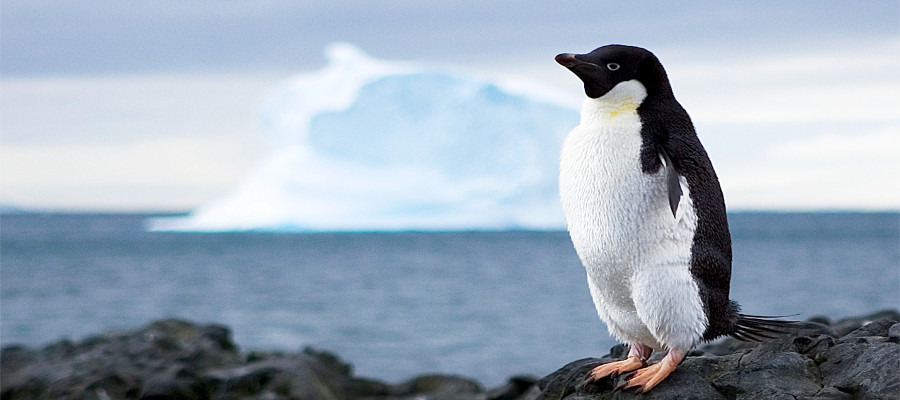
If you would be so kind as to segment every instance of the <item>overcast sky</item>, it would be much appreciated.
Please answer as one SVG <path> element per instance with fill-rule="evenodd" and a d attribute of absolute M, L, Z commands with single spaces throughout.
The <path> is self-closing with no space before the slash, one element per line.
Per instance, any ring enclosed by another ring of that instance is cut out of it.
<path fill-rule="evenodd" d="M 896 0 L 878 1 L 631 2 L 574 1 L 564 2 L 497 1 L 157 1 L 153 2 L 5 0 L 0 15 L 0 202 L 60 210 L 187 210 L 223 195 L 266 157 L 267 150 L 255 124 L 264 97 L 290 75 L 322 67 L 322 48 L 333 41 L 349 41 L 378 58 L 418 61 L 540 80 L 570 93 L 574 103 L 580 96 L 578 81 L 552 61 L 559 52 L 585 52 L 609 42 L 649 47 L 668 68 L 676 94 L 691 114 L 717 168 L 730 205 L 737 208 L 793 209 L 894 208 L 900 207 L 900 138 L 900 4 Z"/>

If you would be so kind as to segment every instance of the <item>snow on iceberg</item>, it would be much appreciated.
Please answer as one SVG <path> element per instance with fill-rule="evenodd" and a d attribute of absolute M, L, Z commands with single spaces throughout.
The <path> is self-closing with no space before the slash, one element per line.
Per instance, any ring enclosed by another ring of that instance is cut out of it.
<path fill-rule="evenodd" d="M 346 231 L 556 229 L 564 227 L 557 196 L 557 159 L 565 134 L 578 123 L 578 109 L 558 100 L 560 96 L 535 84 L 509 83 L 475 77 L 469 74 L 407 63 L 378 61 L 347 44 L 332 44 L 326 49 L 327 67 L 293 78 L 274 94 L 263 110 L 262 130 L 273 150 L 261 166 L 224 198 L 202 206 L 183 217 L 152 219 L 149 224 L 151 230 L 180 231 Z"/>

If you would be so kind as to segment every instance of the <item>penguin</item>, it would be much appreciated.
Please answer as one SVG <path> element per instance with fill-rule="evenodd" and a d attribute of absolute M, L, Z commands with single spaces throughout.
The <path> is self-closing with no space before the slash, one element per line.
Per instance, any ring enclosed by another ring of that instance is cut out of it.
<path fill-rule="evenodd" d="M 671 374 L 694 346 L 727 335 L 743 340 L 764 340 L 782 332 L 789 322 L 767 317 L 741 314 L 739 304 L 729 299 L 732 257 L 731 242 L 723 193 L 711 162 L 696 133 L 690 117 L 676 99 L 663 66 L 654 54 L 640 47 L 607 44 L 586 54 L 560 54 L 554 59 L 582 80 L 586 97 L 581 108 L 580 123 L 567 135 L 561 152 L 559 178 L 560 199 L 571 241 L 586 271 L 589 289 L 599 316 L 616 339 L 631 346 L 626 359 L 593 367 L 586 380 L 593 381 L 612 375 L 631 373 L 621 388 L 635 388 L 639 392 L 649 391 Z M 647 361 L 654 350 L 668 351 L 660 361 L 650 366 Z"/>

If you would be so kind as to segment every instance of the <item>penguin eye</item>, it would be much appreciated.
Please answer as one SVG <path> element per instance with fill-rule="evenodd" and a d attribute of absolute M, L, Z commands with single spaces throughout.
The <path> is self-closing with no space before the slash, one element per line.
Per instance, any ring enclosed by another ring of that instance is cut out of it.
<path fill-rule="evenodd" d="M 619 69 L 620 67 L 620 65 L 616 63 L 609 63 L 605 66 L 611 71 L 615 71 Z"/>

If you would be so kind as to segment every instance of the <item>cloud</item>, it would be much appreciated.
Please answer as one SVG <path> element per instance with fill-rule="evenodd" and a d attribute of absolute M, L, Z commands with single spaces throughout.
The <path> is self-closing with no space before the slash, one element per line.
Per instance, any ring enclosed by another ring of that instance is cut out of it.
<path fill-rule="evenodd" d="M 211 74 L 147 75 L 123 75 L 96 77 L 22 77 L 3 80 L 2 131 L 0 154 L 0 201 L 51 209 L 186 210 L 225 192 L 262 158 L 264 143 L 256 128 L 261 98 L 281 79 L 264 74 Z"/>
<path fill-rule="evenodd" d="M 809 161 L 822 158 L 846 160 L 865 159 L 887 160 L 896 167 L 900 165 L 900 131 L 893 129 L 886 129 L 882 131 L 852 135 L 825 134 L 811 140 L 799 142 L 790 142 L 771 149 L 770 156 L 785 160 L 800 160 Z"/>
<path fill-rule="evenodd" d="M 2 81 L 2 138 L 4 145 L 46 143 L 60 144 L 125 142 L 152 137 L 182 135 L 186 133 L 223 138 L 233 138 L 255 133 L 258 108 L 265 92 L 282 78 L 263 74 L 209 74 L 151 75 L 122 75 L 90 77 L 49 77 L 7 78 Z"/>
<path fill-rule="evenodd" d="M 534 1 L 406 1 L 376 2 L 356 0 L 322 1 L 191 2 L 164 0 L 151 3 L 102 0 L 92 1 L 5 0 L 3 6 L 1 68 L 4 75 L 36 75 L 176 72 L 311 68 L 320 63 L 319 48 L 339 39 L 352 42 L 381 57 L 427 59 L 450 63 L 466 63 L 492 57 L 515 58 L 527 54 L 553 54 L 563 51 L 588 50 L 603 43 L 622 42 L 646 46 L 728 51 L 785 51 L 796 46 L 889 35 L 896 35 L 897 1 L 869 1 L 864 8 L 852 2 L 815 3 L 774 1 L 736 2 L 707 2 L 696 8 L 664 1 L 638 2 L 579 2 L 553 3 Z"/>
<path fill-rule="evenodd" d="M 743 58 L 723 58 L 707 60 L 676 58 L 669 70 L 677 96 L 690 113 L 717 169 L 729 207 L 733 209 L 900 209 L 900 186 L 896 177 L 900 175 L 900 116 L 896 113 L 900 106 L 900 60 L 895 56 L 900 50 L 900 40 L 892 38 L 853 46 L 835 45 L 827 51 L 802 51 L 780 54 L 756 54 Z"/>
<path fill-rule="evenodd" d="M 897 156 L 900 152 L 900 130 L 894 127 L 871 132 L 853 133 L 827 133 L 801 140 L 789 140 L 773 144 L 752 161 L 728 166 L 720 175 L 728 204 L 733 209 L 764 209 L 768 208 L 791 209 L 900 209 L 900 160 Z"/>
<path fill-rule="evenodd" d="M 894 38 L 855 46 L 836 46 L 826 51 L 757 55 L 716 59 L 711 56 L 705 60 L 676 60 L 669 72 L 676 93 L 697 121 L 712 123 L 796 123 L 847 122 L 896 120 L 900 102 L 900 58 L 896 57 L 900 50 L 900 40 Z"/>
<path fill-rule="evenodd" d="M 0 148 L 0 184 L 3 202 L 40 208 L 69 210 L 78 209 L 97 210 L 104 209 L 127 210 L 172 210 L 183 211 L 221 195 L 237 183 L 255 162 L 249 155 L 253 144 L 227 141 L 185 133 L 182 137 L 159 138 L 125 143 L 48 145 L 5 145 Z"/>

